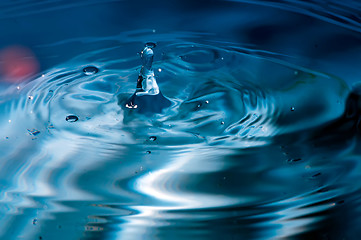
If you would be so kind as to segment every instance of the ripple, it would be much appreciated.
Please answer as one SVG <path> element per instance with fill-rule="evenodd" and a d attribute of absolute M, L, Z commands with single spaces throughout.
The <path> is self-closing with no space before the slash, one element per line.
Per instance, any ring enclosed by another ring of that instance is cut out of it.
<path fill-rule="evenodd" d="M 108 47 L 109 39 L 98 39 L 99 46 L 105 46 L 94 51 L 85 52 L 75 58 L 49 69 L 41 76 L 8 90 L 1 98 L 3 114 L 0 118 L 2 139 L 0 145 L 4 159 L 0 172 L 5 176 L 1 183 L 6 194 L 1 195 L 2 211 L 7 226 L 20 219 L 39 229 L 67 229 L 76 240 L 83 233 L 89 237 L 109 233 L 115 238 L 125 238 L 131 233 L 135 240 L 155 236 L 155 228 L 164 228 L 163 234 L 167 235 L 167 227 L 182 229 L 197 225 L 201 237 L 216 225 L 215 231 L 222 232 L 226 229 L 234 235 L 241 229 L 246 232 L 256 228 L 263 235 L 271 237 L 292 237 L 322 223 L 328 216 L 321 214 L 344 204 L 347 195 L 358 191 L 359 187 L 350 188 L 346 183 L 359 177 L 359 161 L 353 158 L 357 144 L 346 141 L 339 147 L 344 150 L 325 151 L 325 145 L 312 135 L 316 128 L 323 133 L 324 126 L 342 117 L 348 92 L 348 87 L 338 78 L 278 60 L 274 57 L 257 55 L 235 48 L 229 43 L 208 44 L 162 36 L 163 41 L 156 41 L 154 69 L 163 69 L 155 74 L 161 91 L 172 103 L 165 111 L 150 116 L 122 107 L 134 92 L 141 64 L 134 56 L 134 52 L 119 57 L 119 49 L 143 46 L 138 40 L 147 38 L 140 33 L 120 47 Z M 26 225 L 18 233 L 40 232 Z M 82 226 L 83 231 L 71 230 L 70 226 Z"/>

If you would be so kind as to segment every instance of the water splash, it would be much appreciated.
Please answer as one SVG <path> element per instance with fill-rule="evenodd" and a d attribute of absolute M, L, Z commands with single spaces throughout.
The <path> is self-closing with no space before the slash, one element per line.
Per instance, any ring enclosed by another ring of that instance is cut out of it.
<path fill-rule="evenodd" d="M 143 50 L 140 54 L 142 61 L 142 66 L 137 81 L 136 90 L 135 92 L 125 105 L 126 108 L 131 109 L 136 109 L 141 113 L 160 113 L 165 108 L 170 107 L 171 103 L 167 98 L 163 96 L 159 89 L 152 66 L 153 62 L 153 49 L 157 45 L 154 43 L 147 43 Z"/>
<path fill-rule="evenodd" d="M 249 239 L 276 236 L 291 237 L 323 224 L 328 215 L 322 213 L 330 211 L 348 203 L 348 195 L 358 191 L 358 186 L 350 187 L 349 183 L 360 177 L 357 144 L 346 140 L 352 138 L 359 127 L 358 93 L 355 89 L 351 95 L 342 80 L 328 75 L 273 59 L 230 48 L 228 43 L 206 44 L 193 41 L 162 35 L 156 53 L 153 45 L 147 43 L 141 55 L 142 66 L 132 52 L 123 53 L 124 49 L 139 49 L 139 33 L 134 40 L 129 32 L 129 42 L 109 48 L 109 39 L 96 41 L 98 48 L 47 70 L 44 75 L 8 90 L 1 98 L 2 104 L 0 148 L 2 152 L 1 170 L 3 191 L 0 200 L 4 226 L 0 232 L 3 239 L 12 239 L 14 234 L 55 239 L 66 233 L 69 238 L 120 238 L 149 239 L 174 235 L 178 229 L 197 227 L 200 238 L 219 236 L 226 232 L 226 236 L 249 236 Z M 85 62 L 99 67 L 100 71 L 90 75 L 84 74 Z M 351 127 L 342 144 L 336 143 L 343 128 Z M 36 142 L 29 138 L 29 131 L 39 131 Z M 196 231 L 191 230 L 183 233 L 187 237 L 194 235 Z M 131 101 L 136 108 L 130 109 L 124 106 Z M 14 220 L 29 223 L 13 225 Z M 331 141 L 336 148 L 327 149 Z M 37 219 L 37 225 L 31 225 L 32 219 Z M 163 69 L 156 74 L 153 69 Z M 134 91 L 134 81 L 139 80 Z M 165 98 L 169 105 L 162 104 Z"/>

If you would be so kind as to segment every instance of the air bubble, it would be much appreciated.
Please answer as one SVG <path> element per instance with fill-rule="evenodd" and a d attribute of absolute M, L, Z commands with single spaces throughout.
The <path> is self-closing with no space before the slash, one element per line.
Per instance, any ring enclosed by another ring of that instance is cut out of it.
<path fill-rule="evenodd" d="M 96 74 L 99 70 L 99 69 L 93 66 L 87 66 L 89 67 L 85 67 L 83 70 L 84 74 L 89 76 L 90 75 Z"/>
<path fill-rule="evenodd" d="M 74 122 L 78 121 L 78 117 L 74 115 L 69 115 L 66 117 L 66 121 L 70 122 Z"/>

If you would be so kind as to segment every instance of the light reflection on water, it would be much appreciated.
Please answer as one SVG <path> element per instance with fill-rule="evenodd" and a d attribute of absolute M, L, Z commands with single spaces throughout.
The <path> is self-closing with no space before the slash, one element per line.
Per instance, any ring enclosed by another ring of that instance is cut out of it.
<path fill-rule="evenodd" d="M 201 21 L 176 29 L 172 18 L 166 23 L 156 24 L 161 17 L 155 17 L 149 24 L 163 27 L 161 31 L 139 27 L 129 31 L 124 31 L 94 36 L 61 38 L 37 46 L 40 64 L 47 66 L 44 71 L 24 82 L 17 84 L 2 83 L 0 99 L 0 160 L 0 193 L 1 239 L 183 239 L 187 238 L 212 239 L 272 239 L 287 238 L 322 239 L 357 239 L 359 216 L 359 142 L 360 120 L 359 86 L 352 86 L 356 78 L 347 78 L 346 67 L 334 68 L 334 56 L 324 62 L 326 47 L 319 51 L 319 56 L 296 53 L 293 49 L 304 49 L 314 40 L 310 34 L 302 39 L 305 43 L 282 47 L 255 24 L 253 31 L 243 29 L 235 41 L 233 29 L 242 29 L 237 21 L 223 29 L 214 25 L 214 33 L 208 30 L 215 20 L 211 17 L 218 5 L 225 8 L 219 13 L 227 23 L 229 19 L 224 15 L 235 13 L 228 6 L 254 10 L 256 20 L 260 12 L 269 14 L 284 13 L 281 17 L 298 22 L 316 14 L 315 26 L 320 27 L 319 40 L 325 35 L 321 27 L 328 22 L 330 30 L 341 31 L 358 30 L 357 24 L 341 23 L 331 15 L 325 20 L 319 9 L 296 16 L 298 1 L 279 4 L 282 10 L 276 10 L 272 1 L 258 1 L 255 5 L 236 2 L 217 1 L 209 5 L 207 13 L 197 8 L 198 4 L 185 1 L 183 6 L 192 5 L 209 21 L 204 27 L 205 31 L 194 29 Z M 161 91 L 171 102 L 171 106 L 156 114 L 141 114 L 125 107 L 125 103 L 134 92 L 141 64 L 138 53 L 148 41 L 157 42 L 153 67 Z M 273 31 L 284 35 L 283 24 L 271 21 Z M 133 6 L 130 2 L 104 3 L 100 6 Z M 341 52 L 339 48 L 330 54 L 346 56 L 349 49 Z M 198 12 L 194 10 L 183 10 L 191 15 Z M 74 5 L 64 5 L 70 12 Z M 230 31 L 220 37 L 216 33 Z M 65 57 L 57 60 L 52 54 Z M 39 11 L 31 12 L 35 19 Z M 145 12 L 141 19 L 149 19 Z M 6 19 L 6 10 L 1 16 Z"/>

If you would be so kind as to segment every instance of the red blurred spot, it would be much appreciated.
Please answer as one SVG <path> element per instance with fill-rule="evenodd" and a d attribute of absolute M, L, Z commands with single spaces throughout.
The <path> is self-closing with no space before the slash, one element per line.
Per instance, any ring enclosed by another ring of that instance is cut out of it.
<path fill-rule="evenodd" d="M 17 82 L 25 80 L 27 76 L 28 77 L 38 72 L 39 68 L 39 64 L 35 56 L 30 49 L 22 46 L 10 46 L 5 48 L 0 51 L 0 74 L 2 75 L 2 79 L 9 82 Z"/>

